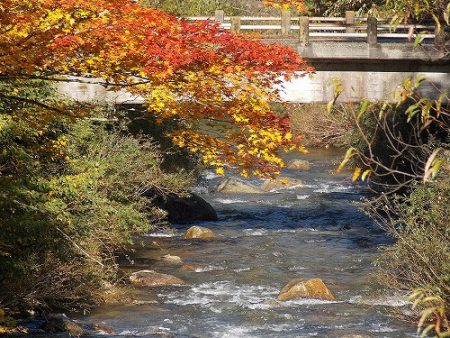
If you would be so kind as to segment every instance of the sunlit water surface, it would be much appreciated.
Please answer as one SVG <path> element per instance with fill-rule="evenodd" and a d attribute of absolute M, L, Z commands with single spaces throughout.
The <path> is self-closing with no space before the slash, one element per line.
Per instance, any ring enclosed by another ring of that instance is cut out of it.
<path fill-rule="evenodd" d="M 415 328 L 394 318 L 393 311 L 407 311 L 408 306 L 404 298 L 382 289 L 375 283 L 373 262 L 382 246 L 389 245 L 391 241 L 357 207 L 358 202 L 370 195 L 364 187 L 352 185 L 349 172 L 337 175 L 331 173 L 341 155 L 331 151 L 314 151 L 305 157 L 312 163 L 310 172 L 287 170 L 284 175 L 305 181 L 305 186 L 281 191 L 255 195 L 209 193 L 222 179 L 211 173 L 205 175 L 205 182 L 195 189 L 217 209 L 220 221 L 200 224 L 213 229 L 220 239 L 212 241 L 186 241 L 181 238 L 188 226 L 175 226 L 175 231 L 150 234 L 143 242 L 157 241 L 162 249 L 147 246 L 139 249 L 133 257 L 134 264 L 124 267 L 131 270 L 150 269 L 178 276 L 187 281 L 190 286 L 135 290 L 133 297 L 143 301 L 138 305 L 110 305 L 101 307 L 80 321 L 85 323 L 100 322 L 112 327 L 119 336 L 233 337 L 350 337 L 355 334 L 364 337 L 415 337 Z M 302 299 L 279 304 L 273 301 L 282 287 L 291 279 L 321 277 L 336 296 L 337 302 Z M 185 263 L 195 265 L 195 272 L 185 272 L 158 262 L 159 257 L 168 253 L 181 257 Z"/>

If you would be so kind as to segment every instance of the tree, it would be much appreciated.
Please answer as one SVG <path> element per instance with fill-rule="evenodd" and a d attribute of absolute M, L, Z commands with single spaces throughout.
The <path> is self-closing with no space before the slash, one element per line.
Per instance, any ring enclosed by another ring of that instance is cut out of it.
<path fill-rule="evenodd" d="M 450 4 L 447 0 L 434 0 L 430 1 L 426 0 L 403 0 L 397 1 L 387 0 L 386 3 L 387 7 L 394 13 L 394 19 L 399 22 L 411 20 L 418 22 L 425 20 L 432 20 L 440 27 L 445 24 L 449 25 Z"/>
<path fill-rule="evenodd" d="M 303 0 L 262 0 L 264 4 L 265 4 L 272 7 L 283 9 L 296 8 L 299 12 L 303 12 L 305 11 L 304 2 Z"/>
<path fill-rule="evenodd" d="M 217 10 L 224 10 L 229 15 L 240 15 L 244 9 L 244 0 L 237 1 L 235 0 L 192 0 L 188 1 L 170 0 L 143 0 L 142 3 L 147 6 L 160 9 L 170 13 L 183 16 L 212 15 Z"/>
<path fill-rule="evenodd" d="M 117 91 L 125 88 L 130 92 L 144 97 L 149 114 L 154 114 L 160 122 L 175 120 L 184 128 L 172 134 L 175 143 L 200 155 L 205 163 L 216 167 L 219 174 L 227 167 L 237 168 L 245 175 L 269 176 L 277 173 L 283 164 L 279 151 L 303 149 L 289 131 L 289 120 L 272 112 L 269 102 L 278 100 L 282 79 L 288 79 L 298 71 L 311 71 L 297 53 L 288 47 L 265 44 L 226 32 L 213 23 L 207 22 L 192 23 L 169 15 L 155 9 L 143 7 L 131 1 L 109 0 L 4 0 L 0 6 L 0 81 L 39 79 L 50 82 L 85 81 L 94 79 L 111 90 Z M 53 104 L 44 100 L 31 100 L 16 89 L 0 93 L 0 100 L 11 102 L 28 102 L 39 108 L 41 119 L 56 115 L 84 116 L 87 111 L 63 102 Z M 208 128 L 208 122 L 214 122 L 215 128 Z"/>

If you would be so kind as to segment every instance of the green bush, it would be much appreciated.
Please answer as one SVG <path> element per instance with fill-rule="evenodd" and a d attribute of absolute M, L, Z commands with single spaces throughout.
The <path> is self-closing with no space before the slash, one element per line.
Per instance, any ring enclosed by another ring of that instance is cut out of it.
<path fill-rule="evenodd" d="M 161 154 L 157 147 L 148 138 L 131 136 L 123 129 L 100 125 L 84 120 L 73 123 L 53 123 L 37 126 L 3 113 L 0 117 L 0 184 L 2 188 L 0 199 L 0 305 L 5 306 L 78 308 L 92 305 L 101 300 L 104 285 L 116 280 L 118 268 L 114 258 L 118 252 L 130 248 L 134 236 L 148 232 L 164 220 L 165 212 L 151 206 L 150 201 L 142 196 L 143 191 L 152 188 L 164 192 L 179 192 L 190 183 L 191 177 L 183 172 L 168 174 L 160 170 Z"/>
<path fill-rule="evenodd" d="M 439 300 L 445 317 L 450 318 L 450 184 L 450 172 L 447 167 L 436 181 L 428 184 L 416 184 L 408 197 L 402 199 L 398 197 L 392 201 L 382 209 L 373 209 L 372 214 L 379 215 L 380 210 L 389 210 L 389 215 L 395 215 L 385 225 L 388 231 L 396 240 L 395 244 L 385 248 L 378 262 L 382 279 L 387 286 L 395 289 L 406 290 L 412 293 L 422 290 L 414 295 L 413 300 L 418 300 L 417 309 L 421 311 L 436 305 L 437 300 Z M 445 329 L 445 321 L 441 320 L 442 330 Z M 430 320 L 437 320 L 430 315 Z M 446 329 L 449 330 L 448 323 Z M 425 326 L 425 322 L 420 326 Z"/>

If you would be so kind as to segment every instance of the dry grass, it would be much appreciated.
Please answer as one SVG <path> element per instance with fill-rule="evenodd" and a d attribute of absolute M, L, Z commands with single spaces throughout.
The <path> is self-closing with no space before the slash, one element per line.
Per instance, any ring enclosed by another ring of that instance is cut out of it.
<path fill-rule="evenodd" d="M 306 145 L 315 147 L 334 146 L 340 147 L 348 144 L 347 140 L 351 132 L 353 126 L 354 120 L 352 111 L 353 105 L 338 105 L 328 112 L 326 104 L 292 104 L 288 106 L 287 110 L 291 118 L 291 123 L 292 129 L 295 134 L 304 135 Z"/>

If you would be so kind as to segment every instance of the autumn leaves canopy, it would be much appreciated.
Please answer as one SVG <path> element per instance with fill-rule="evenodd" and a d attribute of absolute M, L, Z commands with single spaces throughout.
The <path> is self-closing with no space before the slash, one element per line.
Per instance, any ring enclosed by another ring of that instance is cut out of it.
<path fill-rule="evenodd" d="M 268 44 L 233 35 L 211 22 L 192 23 L 151 8 L 145 8 L 134 2 L 121 0 L 3 0 L 0 5 L 0 81 L 24 80 L 38 78 L 47 81 L 83 81 L 94 78 L 101 80 L 111 90 L 125 89 L 144 98 L 149 114 L 156 116 L 159 121 L 176 120 L 181 129 L 171 135 L 175 143 L 201 155 L 204 163 L 214 166 L 219 174 L 227 167 L 234 167 L 245 175 L 268 176 L 278 172 L 284 164 L 278 153 L 283 150 L 302 149 L 289 132 L 289 120 L 273 113 L 269 102 L 278 101 L 281 81 L 299 72 L 311 71 L 296 52 L 286 47 Z M 65 111 L 63 107 L 44 102 L 35 102 L 42 116 Z M 9 93 L 1 93 L 3 99 L 27 102 L 28 98 L 19 90 Z"/>

